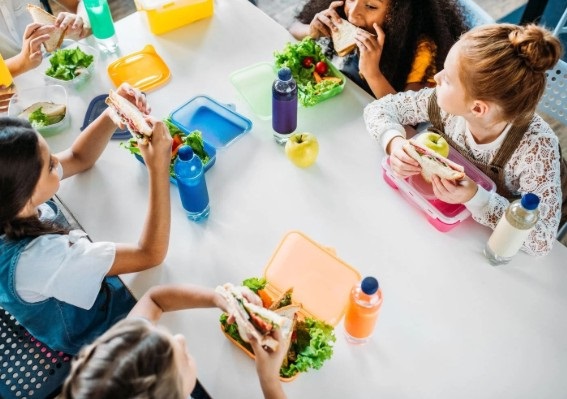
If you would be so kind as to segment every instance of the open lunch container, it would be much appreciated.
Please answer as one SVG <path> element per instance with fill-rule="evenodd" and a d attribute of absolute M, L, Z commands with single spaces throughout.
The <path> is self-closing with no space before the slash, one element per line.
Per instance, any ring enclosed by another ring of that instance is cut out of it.
<path fill-rule="evenodd" d="M 399 190 L 402 196 L 422 210 L 430 223 L 438 230 L 442 232 L 446 232 L 452 229 L 471 215 L 470 211 L 462 204 L 450 204 L 440 200 L 435 197 L 430 183 L 425 182 L 420 176 L 413 176 L 407 179 L 400 179 L 394 175 L 389 163 L 389 157 L 384 157 L 382 161 L 383 175 L 384 180 L 392 187 Z M 493 192 L 497 189 L 494 182 L 458 151 L 450 146 L 448 159 L 464 167 L 465 174 L 479 185 L 488 191 Z"/>
<path fill-rule="evenodd" d="M 213 0 L 134 0 L 138 11 L 142 11 L 146 13 L 147 19 L 151 32 L 157 35 L 165 33 L 193 22 L 197 20 L 212 16 L 214 11 Z"/>
<path fill-rule="evenodd" d="M 334 327 L 338 324 L 344 313 L 352 287 L 361 280 L 361 275 L 357 270 L 336 256 L 333 249 L 325 247 L 317 243 L 299 231 L 290 231 L 282 239 L 265 267 L 263 277 L 268 281 L 265 289 L 274 300 L 290 288 L 293 288 L 292 304 L 301 304 L 298 317 L 303 318 L 307 317 L 319 319 Z M 256 357 L 229 335 L 223 332 L 227 338 L 252 358 Z M 289 378 L 280 377 L 281 381 L 288 382 L 296 379 L 299 373 Z"/>

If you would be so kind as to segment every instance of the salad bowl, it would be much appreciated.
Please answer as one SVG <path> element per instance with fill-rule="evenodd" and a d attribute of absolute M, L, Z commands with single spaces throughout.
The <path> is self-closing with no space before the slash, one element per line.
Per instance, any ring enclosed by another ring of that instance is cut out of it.
<path fill-rule="evenodd" d="M 97 49 L 82 43 L 67 39 L 63 41 L 61 48 L 52 53 L 47 59 L 48 60 L 43 71 L 44 77 L 47 84 L 56 84 L 64 86 L 68 88 L 79 88 L 89 81 L 95 70 L 99 57 L 99 53 Z"/>

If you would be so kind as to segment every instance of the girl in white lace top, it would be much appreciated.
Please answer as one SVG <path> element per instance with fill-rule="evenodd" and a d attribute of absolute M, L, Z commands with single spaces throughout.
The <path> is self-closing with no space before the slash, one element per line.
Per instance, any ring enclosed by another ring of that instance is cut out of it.
<path fill-rule="evenodd" d="M 561 53 L 561 43 L 549 31 L 536 25 L 520 26 L 508 24 L 481 25 L 464 34 L 450 51 L 445 62 L 445 68 L 435 76 L 437 89 L 424 89 L 418 92 L 405 92 L 387 96 L 368 105 L 363 113 L 369 132 L 379 140 L 390 159 L 392 171 L 403 178 L 419 173 L 421 167 L 401 148 L 407 139 L 403 125 L 414 125 L 429 120 L 454 147 L 496 182 L 497 193 L 490 193 L 467 177 L 456 183 L 434 176 L 432 184 L 436 197 L 448 203 L 463 203 L 471 212 L 474 220 L 493 229 L 508 206 L 511 200 L 529 191 L 540 196 L 540 219 L 521 249 L 532 255 L 544 255 L 550 251 L 555 239 L 560 222 L 566 219 L 565 211 L 562 219 L 562 201 L 567 191 L 562 189 L 561 168 L 562 160 L 557 137 L 546 122 L 534 112 L 545 88 L 545 72 L 556 63 Z"/>

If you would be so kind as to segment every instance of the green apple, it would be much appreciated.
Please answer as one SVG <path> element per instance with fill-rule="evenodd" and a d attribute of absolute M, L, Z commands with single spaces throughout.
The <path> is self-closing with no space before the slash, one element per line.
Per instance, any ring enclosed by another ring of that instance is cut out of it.
<path fill-rule="evenodd" d="M 317 138 L 311 133 L 303 132 L 305 133 L 293 133 L 289 138 L 285 146 L 285 151 L 286 155 L 296 166 L 304 168 L 308 167 L 316 161 L 319 150 L 319 146 Z"/>
<path fill-rule="evenodd" d="M 449 145 L 445 139 L 439 134 L 431 131 L 427 131 L 414 138 L 418 143 L 430 149 L 443 157 L 447 157 L 449 154 Z"/>

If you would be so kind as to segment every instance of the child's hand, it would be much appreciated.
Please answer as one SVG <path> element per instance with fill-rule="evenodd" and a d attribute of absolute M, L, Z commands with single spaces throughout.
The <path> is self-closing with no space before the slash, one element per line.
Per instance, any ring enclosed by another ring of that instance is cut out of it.
<path fill-rule="evenodd" d="M 89 35 L 90 35 L 90 30 L 83 20 L 79 15 L 66 12 L 60 12 L 57 17 L 55 22 L 55 26 L 59 27 L 65 30 L 65 37 L 75 40 L 79 40 Z"/>
<path fill-rule="evenodd" d="M 359 70 L 362 76 L 366 79 L 372 79 L 381 73 L 379 66 L 383 49 L 385 37 L 385 34 L 381 28 L 374 22 L 373 26 L 377 35 L 375 35 L 363 29 L 358 29 L 355 38 L 360 54 L 359 65 Z"/>
<path fill-rule="evenodd" d="M 399 178 L 403 179 L 421 172 L 421 167 L 418 162 L 408 155 L 403 148 L 403 146 L 407 140 L 400 136 L 392 138 L 388 146 L 390 155 L 390 166 L 394 174 Z"/>
<path fill-rule="evenodd" d="M 36 23 L 27 24 L 23 37 L 22 49 L 18 56 L 18 66 L 17 71 L 14 75 L 20 74 L 30 70 L 40 65 L 42 61 L 42 54 L 41 45 L 49 39 L 49 34 L 55 28 L 52 26 L 43 25 Z"/>
<path fill-rule="evenodd" d="M 478 189 L 478 184 L 467 176 L 456 182 L 440 178 L 435 175 L 432 178 L 433 192 L 437 198 L 447 203 L 454 204 L 461 204 L 470 200 L 476 193 Z"/>
<path fill-rule="evenodd" d="M 343 1 L 333 1 L 329 6 L 329 8 L 318 13 L 314 17 L 309 26 L 309 35 L 314 39 L 321 37 L 327 37 L 331 36 L 331 30 L 338 30 L 337 25 L 341 23 L 341 18 L 335 9 L 343 5 Z"/>
<path fill-rule="evenodd" d="M 124 97 L 131 102 L 137 106 L 140 111 L 144 114 L 150 114 L 151 110 L 147 102 L 146 94 L 126 83 L 122 83 L 116 91 L 118 94 Z"/>
<path fill-rule="evenodd" d="M 153 128 L 153 132 L 150 141 L 143 139 L 138 140 L 138 145 L 147 167 L 149 171 L 167 171 L 168 176 L 171 159 L 172 138 L 166 125 L 161 121 L 150 116 L 146 116 L 146 120 Z"/>
<path fill-rule="evenodd" d="M 254 352 L 255 356 L 256 368 L 264 393 L 267 391 L 274 393 L 274 395 L 266 395 L 264 396 L 277 397 L 285 397 L 281 391 L 281 387 L 279 379 L 279 372 L 284 359 L 287 354 L 289 347 L 289 343 L 284 340 L 279 329 L 276 329 L 272 336 L 279 344 L 276 351 L 271 351 L 263 348 L 257 340 L 253 337 L 249 336 L 249 342 Z"/>

